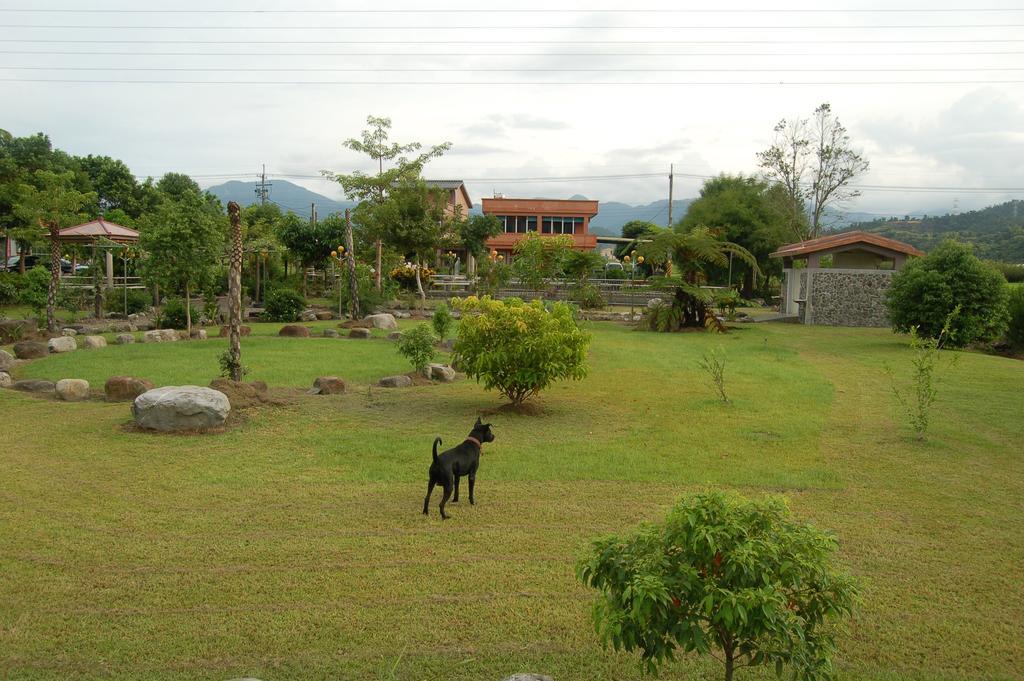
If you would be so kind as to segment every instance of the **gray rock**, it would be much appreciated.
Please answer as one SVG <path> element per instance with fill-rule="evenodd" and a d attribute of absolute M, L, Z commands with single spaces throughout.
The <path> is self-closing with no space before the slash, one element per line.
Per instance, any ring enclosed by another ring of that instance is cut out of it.
<path fill-rule="evenodd" d="M 348 336 L 349 338 L 358 339 L 369 339 L 372 335 L 370 329 L 357 327 L 350 329 Z"/>
<path fill-rule="evenodd" d="M 316 319 L 323 321 L 330 320 L 334 319 L 334 313 L 330 311 L 322 310 L 316 312 Z"/>
<path fill-rule="evenodd" d="M 428 378 L 444 382 L 453 382 L 456 377 L 455 371 L 451 367 L 441 364 L 433 363 L 428 365 L 423 374 Z"/>
<path fill-rule="evenodd" d="M 16 390 L 34 393 L 53 393 L 55 389 L 55 385 L 52 381 L 33 379 L 28 380 L 15 381 L 11 387 Z"/>
<path fill-rule="evenodd" d="M 201 329 L 193 329 L 191 333 L 191 338 L 197 340 L 207 340 L 208 336 L 206 329 L 199 328 Z"/>
<path fill-rule="evenodd" d="M 174 342 L 179 340 L 178 332 L 172 329 L 160 329 L 158 330 L 145 331 L 144 335 L 143 342 L 148 343 Z"/>
<path fill-rule="evenodd" d="M 335 329 L 328 328 L 324 330 L 323 335 L 328 338 L 340 338 L 340 333 Z"/>
<path fill-rule="evenodd" d="M 55 390 L 57 397 L 65 401 L 82 401 L 88 399 L 90 395 L 90 385 L 87 380 L 77 379 L 62 379 L 57 382 L 55 386 Z"/>
<path fill-rule="evenodd" d="M 51 338 L 48 342 L 48 350 L 52 353 L 60 353 L 69 352 L 77 350 L 77 343 L 73 337 L 69 336 L 61 336 L 63 337 Z"/>
<path fill-rule="evenodd" d="M 107 401 L 124 401 L 133 400 L 142 394 L 154 388 L 154 384 L 149 380 L 128 376 L 115 376 L 108 379 L 105 384 L 104 389 Z"/>
<path fill-rule="evenodd" d="M 533 673 L 517 673 L 503 679 L 502 681 L 553 681 L 553 678 L 549 676 Z"/>
<path fill-rule="evenodd" d="M 662 304 L 662 299 L 657 297 L 652 297 L 654 298 L 649 299 L 646 305 L 647 309 L 654 309 Z"/>
<path fill-rule="evenodd" d="M 407 319 L 412 316 L 407 312 L 399 311 L 393 313 L 393 317 L 400 319 Z"/>
<path fill-rule="evenodd" d="M 169 386 L 150 390 L 138 396 L 133 402 L 133 413 L 136 425 L 143 428 L 161 431 L 195 430 L 217 427 L 224 423 L 231 409 L 228 397 L 219 391 L 208 388 L 188 385 L 184 386 Z"/>
<path fill-rule="evenodd" d="M 14 356 L 3 350 L 0 350 L 0 371 L 6 371 L 10 369 L 14 364 L 15 360 Z"/>
<path fill-rule="evenodd" d="M 400 388 L 411 387 L 413 384 L 412 380 L 409 376 L 403 375 L 397 375 L 381 378 L 379 381 L 379 386 L 387 388 Z"/>
<path fill-rule="evenodd" d="M 76 336 L 79 332 L 73 328 L 68 327 L 62 329 L 62 336 L 72 337 Z"/>
<path fill-rule="evenodd" d="M 47 345 L 41 342 L 33 341 L 21 341 L 14 344 L 13 349 L 15 357 L 19 359 L 35 359 L 47 356 L 49 352 Z"/>
<path fill-rule="evenodd" d="M 397 330 L 398 326 L 394 316 L 388 313 L 382 313 L 366 316 L 363 321 L 371 322 L 375 328 L 386 330 Z"/>
<path fill-rule="evenodd" d="M 341 394 L 346 391 L 346 385 L 344 381 L 338 377 L 330 376 L 325 377 L 319 377 L 314 380 L 313 387 L 307 394 L 318 395 Z"/>
<path fill-rule="evenodd" d="M 106 339 L 102 336 L 94 335 L 84 336 L 83 343 L 83 347 L 89 349 L 94 349 L 107 347 Z"/>
<path fill-rule="evenodd" d="M 401 340 L 403 336 L 402 332 L 398 331 L 395 331 L 388 334 L 387 337 L 388 340 L 395 341 Z"/>
<path fill-rule="evenodd" d="M 0 371 L 0 388 L 4 388 L 11 387 L 13 383 L 13 380 L 10 374 L 5 371 Z"/>
<path fill-rule="evenodd" d="M 119 322 L 111 325 L 110 328 L 111 332 L 120 333 L 133 332 L 137 330 L 133 324 L 129 322 Z"/>
<path fill-rule="evenodd" d="M 124 333 L 122 334 L 118 334 L 115 339 L 115 343 L 120 345 L 127 344 L 131 344 L 135 342 L 135 336 L 129 333 Z"/>
<path fill-rule="evenodd" d="M 300 320 L 304 322 L 308 322 L 317 321 L 317 317 L 316 312 L 310 309 L 307 309 L 302 312 L 300 316 Z"/>

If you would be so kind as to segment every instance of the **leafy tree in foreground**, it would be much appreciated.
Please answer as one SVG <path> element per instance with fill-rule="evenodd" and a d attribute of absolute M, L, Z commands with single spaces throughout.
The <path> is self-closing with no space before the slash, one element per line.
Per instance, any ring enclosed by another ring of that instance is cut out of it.
<path fill-rule="evenodd" d="M 558 379 L 581 380 L 586 374 L 586 356 L 590 337 L 580 329 L 569 306 L 563 303 L 554 303 L 548 310 L 539 299 L 526 304 L 515 297 L 502 301 L 472 296 L 461 300 L 453 299 L 453 305 L 462 312 L 452 362 L 472 378 L 483 381 L 486 389 L 496 389 L 517 407 Z"/>
<path fill-rule="evenodd" d="M 834 619 L 850 614 L 859 594 L 853 579 L 835 564 L 836 541 L 830 535 L 795 520 L 783 500 L 770 497 L 754 501 L 716 491 L 683 498 L 660 525 L 645 526 L 630 536 L 595 540 L 591 556 L 577 567 L 581 582 L 600 591 L 603 597 L 595 604 L 594 621 L 603 642 L 617 650 L 640 651 L 646 671 L 655 672 L 679 651 L 711 655 L 723 663 L 725 681 L 732 681 L 738 668 L 773 664 L 778 675 L 788 665 L 797 679 L 833 679 Z"/>
<path fill-rule="evenodd" d="M 960 312 L 952 319 L 946 344 L 951 347 L 962 347 L 973 342 L 997 339 L 1005 328 L 1008 320 L 1007 302 L 1008 292 L 1004 276 L 973 255 L 971 246 L 949 240 L 924 257 L 911 260 L 893 279 L 887 294 L 887 304 L 893 331 L 908 333 L 916 327 L 918 334 L 930 338 L 939 338 L 951 313 L 959 306 Z"/>

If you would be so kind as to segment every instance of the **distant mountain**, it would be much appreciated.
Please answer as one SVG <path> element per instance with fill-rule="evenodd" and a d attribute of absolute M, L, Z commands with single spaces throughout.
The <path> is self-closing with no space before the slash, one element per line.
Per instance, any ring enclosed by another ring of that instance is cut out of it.
<path fill-rule="evenodd" d="M 317 216 L 322 217 L 356 206 L 354 202 L 337 201 L 284 180 L 274 180 L 270 189 L 268 200 L 278 205 L 284 212 L 291 211 L 300 216 L 307 218 L 311 215 L 311 205 L 316 204 Z M 244 207 L 258 202 L 255 182 L 230 181 L 207 189 L 225 204 L 229 201 L 234 201 Z"/>
<path fill-rule="evenodd" d="M 868 231 L 909 243 L 922 250 L 928 251 L 946 238 L 954 238 L 960 241 L 974 244 L 975 253 L 980 257 L 1008 262 L 1024 263 L 1024 200 L 1014 200 L 979 210 L 938 216 L 880 218 L 850 225 L 847 229 Z"/>

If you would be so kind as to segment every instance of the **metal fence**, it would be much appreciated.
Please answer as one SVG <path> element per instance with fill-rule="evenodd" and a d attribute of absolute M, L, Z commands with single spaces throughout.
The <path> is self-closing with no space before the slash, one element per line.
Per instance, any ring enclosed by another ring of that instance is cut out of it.
<path fill-rule="evenodd" d="M 664 292 L 651 287 L 645 280 L 613 279 L 588 279 L 587 283 L 597 288 L 606 304 L 644 306 L 650 299 L 662 297 Z M 576 282 L 567 280 L 555 280 L 542 290 L 528 288 L 518 280 L 512 279 L 508 285 L 497 292 L 495 297 L 500 298 L 516 297 L 527 299 L 542 297 L 549 300 L 575 300 Z M 434 275 L 428 293 L 431 298 L 467 297 L 475 292 L 475 281 L 464 276 L 456 275 Z"/>

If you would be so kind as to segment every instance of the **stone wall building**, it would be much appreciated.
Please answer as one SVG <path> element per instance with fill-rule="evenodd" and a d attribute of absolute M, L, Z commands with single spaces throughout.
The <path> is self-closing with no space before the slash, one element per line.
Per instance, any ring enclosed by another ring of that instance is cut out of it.
<path fill-rule="evenodd" d="M 781 311 L 799 318 L 800 323 L 820 325 L 883 327 L 890 325 L 884 299 L 895 273 L 905 265 L 909 257 L 922 256 L 922 252 L 907 244 L 867 232 L 848 232 L 783 246 L 770 256 L 783 259 L 784 266 Z"/>

